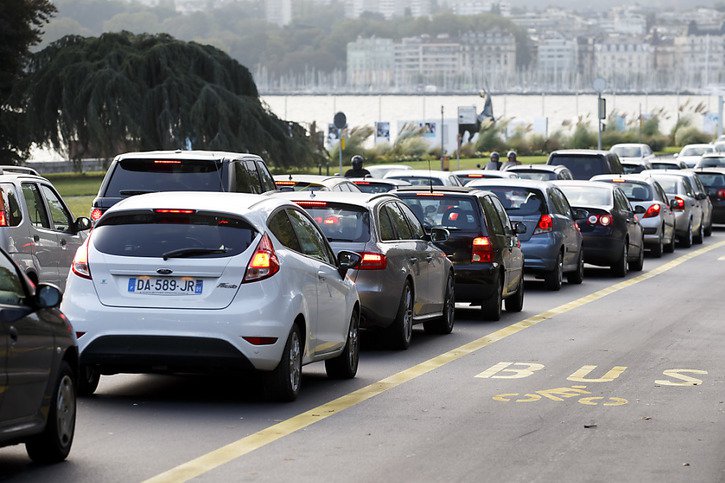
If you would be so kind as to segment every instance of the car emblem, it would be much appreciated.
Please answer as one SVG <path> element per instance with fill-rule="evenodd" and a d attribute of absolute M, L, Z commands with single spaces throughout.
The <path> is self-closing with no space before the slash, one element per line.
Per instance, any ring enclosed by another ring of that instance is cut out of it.
<path fill-rule="evenodd" d="M 159 268 L 161 269 L 157 269 L 157 273 L 161 275 L 169 275 L 173 273 L 173 270 L 165 268 Z"/>

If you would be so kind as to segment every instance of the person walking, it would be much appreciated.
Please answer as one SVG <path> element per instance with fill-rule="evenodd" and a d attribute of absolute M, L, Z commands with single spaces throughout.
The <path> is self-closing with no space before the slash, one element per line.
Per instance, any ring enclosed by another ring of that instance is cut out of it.
<path fill-rule="evenodd" d="M 517 166 L 521 165 L 522 163 L 517 160 L 517 155 L 515 151 L 512 150 L 508 152 L 507 156 L 507 160 L 500 169 L 504 170 L 510 167 Z"/>
<path fill-rule="evenodd" d="M 344 177 L 351 178 L 363 178 L 371 175 L 369 171 L 363 168 L 364 157 L 360 155 L 354 155 L 351 159 L 352 168 L 345 172 Z"/>
<path fill-rule="evenodd" d="M 484 170 L 497 170 L 501 169 L 501 167 L 500 156 L 498 152 L 495 151 L 491 153 L 489 163 L 485 166 Z"/>

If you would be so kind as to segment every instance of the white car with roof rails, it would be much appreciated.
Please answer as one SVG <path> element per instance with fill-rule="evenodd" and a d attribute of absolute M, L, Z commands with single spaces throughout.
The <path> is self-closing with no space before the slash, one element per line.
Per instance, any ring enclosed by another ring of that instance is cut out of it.
<path fill-rule="evenodd" d="M 704 154 L 716 152 L 713 144 L 690 144 L 683 147 L 681 151 L 675 155 L 676 159 L 685 163 L 689 169 L 694 167 Z"/>
<path fill-rule="evenodd" d="M 463 186 L 458 178 L 454 173 L 446 171 L 421 169 L 419 170 L 391 171 L 385 174 L 384 179 L 397 179 L 406 181 L 412 185 L 454 186 Z"/>
<path fill-rule="evenodd" d="M 285 175 L 274 175 L 274 181 L 279 191 L 326 191 L 349 192 L 361 192 L 348 178 L 336 176 L 309 175 L 301 174 L 287 174 Z"/>
<path fill-rule="evenodd" d="M 263 370 L 268 392 L 275 399 L 292 401 L 300 391 L 302 365 L 324 360 L 329 377 L 354 378 L 358 362 L 359 297 L 353 283 L 345 273 L 360 262 L 359 254 L 343 250 L 336 258 L 326 238 L 308 214 L 296 204 L 268 196 L 234 193 L 169 192 L 134 196 L 114 205 L 99 219 L 87 242 L 78 250 L 71 269 L 62 309 L 73 323 L 78 339 L 80 359 L 79 394 L 93 394 L 101 374 L 130 373 L 174 373 Z"/>

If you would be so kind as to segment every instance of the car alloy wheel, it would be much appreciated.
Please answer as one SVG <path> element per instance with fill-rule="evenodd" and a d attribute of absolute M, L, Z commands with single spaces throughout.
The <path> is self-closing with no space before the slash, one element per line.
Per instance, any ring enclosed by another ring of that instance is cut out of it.
<path fill-rule="evenodd" d="M 685 237 L 681 240 L 681 246 L 685 248 L 688 248 L 692 246 L 693 242 L 692 225 L 688 224 Z"/>
<path fill-rule="evenodd" d="M 523 309 L 524 297 L 524 279 L 522 274 L 516 292 L 512 295 L 506 298 L 504 301 L 505 308 L 507 312 L 513 312 L 511 313 L 519 312 Z"/>
<path fill-rule="evenodd" d="M 664 249 L 664 229 L 663 227 L 661 236 L 658 239 L 657 243 L 651 249 L 651 253 L 654 258 L 659 258 L 662 256 Z"/>
<path fill-rule="evenodd" d="M 292 328 L 289 335 L 280 361 L 276 369 L 267 374 L 266 388 L 269 395 L 272 399 L 285 402 L 293 401 L 298 396 L 301 386 L 302 349 L 301 350 L 300 332 L 297 324 L 293 324 Z"/>
<path fill-rule="evenodd" d="M 643 269 L 644 259 L 644 243 L 643 240 L 640 246 L 639 254 L 638 258 L 634 261 L 628 263 L 629 270 L 634 272 L 636 271 L 640 271 Z"/>
<path fill-rule="evenodd" d="M 501 316 L 502 295 L 503 289 L 503 280 L 500 271 L 495 279 L 495 285 L 497 289 L 491 297 L 483 302 L 482 311 L 482 316 L 485 320 L 492 321 L 496 321 L 500 320 Z"/>
<path fill-rule="evenodd" d="M 455 286 L 453 274 L 449 274 L 446 283 L 446 289 L 444 299 L 443 316 L 434 320 L 428 320 L 424 322 L 424 329 L 427 333 L 436 334 L 447 334 L 451 333 L 455 322 Z"/>
<path fill-rule="evenodd" d="M 580 247 L 578 262 L 576 270 L 567 274 L 567 282 L 571 284 L 580 284 L 583 282 L 584 274 L 584 269 L 583 252 Z"/>
<path fill-rule="evenodd" d="M 328 377 L 340 379 L 346 379 L 353 378 L 356 374 L 358 368 L 360 343 L 359 338 L 359 329 L 360 319 L 358 311 L 354 310 L 349 325 L 346 344 L 342 352 L 336 357 L 325 361 L 325 366 Z"/>
<path fill-rule="evenodd" d="M 699 230 L 697 235 L 693 237 L 693 243 L 698 244 L 702 244 L 704 241 L 704 226 L 702 222 L 701 222 Z"/>
<path fill-rule="evenodd" d="M 551 272 L 547 272 L 545 276 L 545 286 L 547 290 L 554 291 L 559 291 L 561 288 L 563 280 L 563 255 L 559 252 L 556 259 L 555 268 Z"/>
<path fill-rule="evenodd" d="M 615 276 L 620 277 L 625 277 L 627 273 L 628 269 L 628 241 L 624 240 L 623 247 L 619 259 L 611 266 L 611 270 Z"/>
<path fill-rule="evenodd" d="M 97 367 L 84 364 L 79 365 L 78 386 L 78 390 L 77 388 L 78 395 L 82 397 L 87 396 L 91 396 L 96 390 L 100 381 L 100 372 Z"/>

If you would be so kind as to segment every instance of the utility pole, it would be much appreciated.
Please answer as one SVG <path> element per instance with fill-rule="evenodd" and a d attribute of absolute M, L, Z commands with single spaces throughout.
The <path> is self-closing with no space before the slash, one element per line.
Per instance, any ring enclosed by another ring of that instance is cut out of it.
<path fill-rule="evenodd" d="M 441 123 L 440 127 L 441 137 L 441 170 L 445 169 L 444 168 L 444 160 L 445 156 L 444 143 L 444 107 L 445 106 L 441 105 Z"/>

